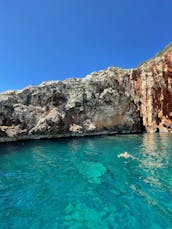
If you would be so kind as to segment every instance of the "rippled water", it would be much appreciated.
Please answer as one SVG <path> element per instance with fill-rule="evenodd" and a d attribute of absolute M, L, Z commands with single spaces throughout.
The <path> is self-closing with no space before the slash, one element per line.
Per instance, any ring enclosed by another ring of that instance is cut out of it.
<path fill-rule="evenodd" d="M 142 135 L 128 135 L 112 136 L 58 140 L 52 140 L 25 142 L 6 144 L 0 144 L 0 228 L 32 228 L 85 229 L 90 228 L 109 229 L 116 228 L 123 229 L 144 228 L 159 229 L 172 228 L 172 135 L 168 134 L 146 134 Z M 125 151 L 129 152 L 135 158 L 130 158 L 126 159 L 117 157 L 118 154 Z"/>

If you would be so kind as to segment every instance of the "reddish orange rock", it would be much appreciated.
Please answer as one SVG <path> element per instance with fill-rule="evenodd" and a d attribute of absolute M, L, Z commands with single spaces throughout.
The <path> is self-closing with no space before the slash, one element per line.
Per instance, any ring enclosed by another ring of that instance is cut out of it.
<path fill-rule="evenodd" d="M 141 88 L 140 86 L 141 94 L 141 115 L 143 118 L 143 124 L 148 132 L 153 132 L 157 131 L 164 132 L 172 132 L 172 44 L 168 48 L 159 54 L 149 61 L 143 64 L 139 68 L 141 73 L 138 75 L 138 79 L 141 83 Z"/>

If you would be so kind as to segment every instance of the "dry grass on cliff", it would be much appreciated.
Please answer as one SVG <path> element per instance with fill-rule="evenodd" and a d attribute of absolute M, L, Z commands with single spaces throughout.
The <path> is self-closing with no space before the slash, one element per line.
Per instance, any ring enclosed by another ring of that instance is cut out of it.
<path fill-rule="evenodd" d="M 157 57 L 159 57 L 163 55 L 168 49 L 172 48 L 172 42 L 166 46 L 165 47 L 164 49 L 156 54 L 154 58 Z"/>
<path fill-rule="evenodd" d="M 172 48 L 172 42 L 166 46 L 165 47 L 162 51 L 158 52 L 155 56 L 150 59 L 147 60 L 140 63 L 138 66 L 139 67 L 144 64 L 153 59 L 157 57 L 161 57 L 168 49 Z"/>

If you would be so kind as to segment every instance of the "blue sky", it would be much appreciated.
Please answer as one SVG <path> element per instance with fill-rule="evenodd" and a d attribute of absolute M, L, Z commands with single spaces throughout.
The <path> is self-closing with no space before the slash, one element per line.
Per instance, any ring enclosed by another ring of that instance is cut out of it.
<path fill-rule="evenodd" d="M 28 85 L 36 85 L 46 80 L 55 80 L 64 79 L 70 77 L 82 77 L 91 72 L 107 68 L 109 66 L 117 66 L 125 68 L 135 67 L 141 62 L 153 56 L 165 46 L 172 41 L 172 31 L 171 27 L 172 21 L 172 13 L 171 15 L 172 4 L 172 0 L 85 0 L 4 0 L 0 0 L 0 91 L 11 89 L 20 89 Z"/>

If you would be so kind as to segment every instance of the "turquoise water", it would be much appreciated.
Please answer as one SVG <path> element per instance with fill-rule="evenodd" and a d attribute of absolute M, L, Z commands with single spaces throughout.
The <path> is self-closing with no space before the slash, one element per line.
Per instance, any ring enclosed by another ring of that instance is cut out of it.
<path fill-rule="evenodd" d="M 43 228 L 54 229 L 85 229 L 89 228 L 108 229 L 131 229 L 135 228 L 158 229 L 172 228 L 172 135 L 168 134 L 145 134 L 143 135 L 126 135 L 70 139 L 33 141 L 4 144 L 0 144 L 0 228 L 31 229 Z M 126 159 L 116 157 L 120 153 L 125 151 L 129 152 L 134 157 Z"/>

